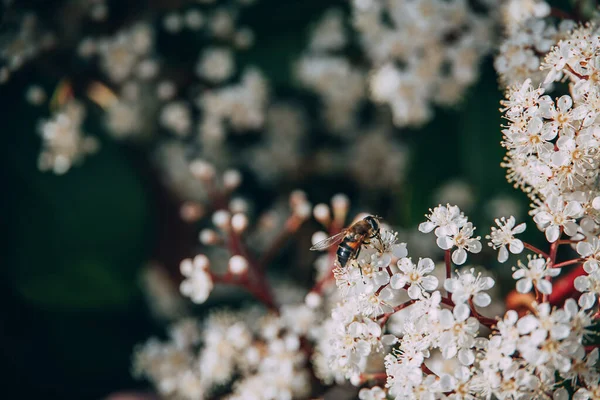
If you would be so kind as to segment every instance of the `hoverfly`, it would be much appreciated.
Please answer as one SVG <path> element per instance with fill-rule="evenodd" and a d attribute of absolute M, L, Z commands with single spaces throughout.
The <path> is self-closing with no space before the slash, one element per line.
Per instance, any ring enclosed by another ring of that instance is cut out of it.
<path fill-rule="evenodd" d="M 312 246 L 309 250 L 323 250 L 335 244 L 340 243 L 336 252 L 338 265 L 343 268 L 347 264 L 348 260 L 357 258 L 359 254 L 363 244 L 370 244 L 369 239 L 376 238 L 381 241 L 379 223 L 380 218 L 376 216 L 368 216 L 363 219 L 356 222 L 339 233 L 321 241 Z"/>

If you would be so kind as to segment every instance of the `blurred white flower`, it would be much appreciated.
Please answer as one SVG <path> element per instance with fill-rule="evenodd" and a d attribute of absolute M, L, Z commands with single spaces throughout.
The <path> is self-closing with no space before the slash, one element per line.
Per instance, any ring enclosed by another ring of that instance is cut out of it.
<path fill-rule="evenodd" d="M 180 285 L 180 290 L 183 295 L 190 298 L 194 302 L 199 304 L 205 302 L 213 289 L 213 281 L 209 270 L 209 262 L 207 257 L 203 255 L 199 255 L 192 259 L 186 259 L 181 262 L 180 267 L 180 271 L 185 278 Z"/>

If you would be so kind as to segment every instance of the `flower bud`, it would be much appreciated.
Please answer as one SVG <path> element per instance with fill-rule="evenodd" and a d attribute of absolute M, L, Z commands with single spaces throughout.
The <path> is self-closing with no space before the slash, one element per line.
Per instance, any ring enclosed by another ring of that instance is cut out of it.
<path fill-rule="evenodd" d="M 305 303 L 309 308 L 314 309 L 319 307 L 322 303 L 322 296 L 315 292 L 310 292 L 306 295 L 305 299 Z"/>
<path fill-rule="evenodd" d="M 233 169 L 228 169 L 230 170 L 225 171 L 223 175 L 223 184 L 226 189 L 231 191 L 235 189 L 240 185 L 242 181 L 242 177 L 241 173 L 237 170 Z"/>
<path fill-rule="evenodd" d="M 600 196 L 598 196 L 594 198 L 592 202 L 592 207 L 596 210 L 600 210 Z"/>
<path fill-rule="evenodd" d="M 214 230 L 210 229 L 203 229 L 199 234 L 199 239 L 202 244 L 207 245 L 215 245 L 219 240 L 219 235 Z"/>
<path fill-rule="evenodd" d="M 213 224 L 219 228 L 225 231 L 229 229 L 231 219 L 231 215 L 228 211 L 224 210 L 218 210 L 213 214 L 212 219 Z"/>
<path fill-rule="evenodd" d="M 325 226 L 329 224 L 331 216 L 329 207 L 325 204 L 321 203 L 315 206 L 313 210 L 313 214 L 316 220 Z"/>
<path fill-rule="evenodd" d="M 198 159 L 191 162 L 190 166 L 190 170 L 193 176 L 198 179 L 202 181 L 210 181 L 214 179 L 215 173 L 215 169 L 213 165 L 201 159 Z"/>
<path fill-rule="evenodd" d="M 198 221 L 204 215 L 205 211 L 204 207 L 200 203 L 189 201 L 182 204 L 180 208 L 180 215 L 183 220 L 189 223 Z"/>
<path fill-rule="evenodd" d="M 228 265 L 229 270 L 232 274 L 237 275 L 244 274 L 248 269 L 248 261 L 243 256 L 239 255 L 235 255 L 230 258 Z"/>
<path fill-rule="evenodd" d="M 312 245 L 314 245 L 328 238 L 328 234 L 322 231 L 317 231 L 312 235 L 311 240 Z"/>
<path fill-rule="evenodd" d="M 248 226 L 248 219 L 246 215 L 242 213 L 235 213 L 231 219 L 231 225 L 233 229 L 236 233 L 240 233 L 244 231 L 245 231 Z"/>
<path fill-rule="evenodd" d="M 311 216 L 312 207 L 311 203 L 310 203 L 306 201 L 305 202 L 298 204 L 295 208 L 294 206 L 293 212 L 295 215 L 303 220 L 307 219 Z"/>
<path fill-rule="evenodd" d="M 290 208 L 295 209 L 298 205 L 306 202 L 307 198 L 305 192 L 301 190 L 294 190 L 290 195 L 289 201 L 290 203 Z"/>
<path fill-rule="evenodd" d="M 203 254 L 198 254 L 200 255 L 195 256 L 193 260 L 194 267 L 204 269 L 204 270 L 208 269 L 210 265 L 210 261 L 207 256 Z"/>
<path fill-rule="evenodd" d="M 349 209 L 350 203 L 349 199 L 346 195 L 342 194 L 337 194 L 332 197 L 331 201 L 333 212 L 334 218 L 337 223 L 341 225 L 345 219 Z"/>
<path fill-rule="evenodd" d="M 228 207 L 229 205 L 229 210 L 233 213 L 247 213 L 249 208 L 248 203 L 247 201 L 241 198 L 237 197 L 230 200 Z"/>

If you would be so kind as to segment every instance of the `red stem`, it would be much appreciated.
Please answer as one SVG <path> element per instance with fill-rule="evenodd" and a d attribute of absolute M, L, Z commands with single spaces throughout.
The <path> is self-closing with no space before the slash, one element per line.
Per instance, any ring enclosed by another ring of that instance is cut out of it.
<path fill-rule="evenodd" d="M 550 258 L 550 255 L 541 250 L 536 247 L 525 242 L 523 242 L 524 246 L 524 247 L 537 254 L 540 255 L 546 259 Z"/>
<path fill-rule="evenodd" d="M 576 258 L 578 259 L 574 259 L 566 261 L 556 264 L 552 265 L 553 268 L 562 268 L 562 267 L 574 264 L 581 263 L 585 261 L 585 259 L 581 258 Z"/>
<path fill-rule="evenodd" d="M 229 231 L 229 239 L 228 244 L 231 255 L 240 255 L 247 259 L 249 265 L 247 277 L 248 279 L 241 283 L 233 283 L 244 287 L 258 299 L 262 302 L 269 308 L 276 309 L 275 302 L 267 279 L 262 268 L 259 265 L 255 259 L 251 256 L 242 242 L 238 234 L 237 235 L 230 226 Z M 224 282 L 228 284 L 233 282 Z"/>
<path fill-rule="evenodd" d="M 374 319 L 379 320 L 380 320 L 379 323 L 382 327 L 386 324 L 388 319 L 395 313 L 415 303 L 417 301 L 415 300 L 410 300 L 398 306 L 394 307 L 393 311 L 388 313 L 382 314 L 378 316 Z"/>
<path fill-rule="evenodd" d="M 446 278 L 449 279 L 451 278 L 451 271 L 452 267 L 451 256 L 451 250 L 449 249 L 447 250 L 445 250 L 444 257 L 445 264 L 446 268 Z"/>
<path fill-rule="evenodd" d="M 483 325 L 491 329 L 496 323 L 497 321 L 494 319 L 488 318 L 478 313 L 472 300 L 473 299 L 469 299 L 468 303 L 474 317 Z"/>
<path fill-rule="evenodd" d="M 209 273 L 213 281 L 212 282 L 232 285 L 241 287 L 245 289 L 258 300 L 264 304 L 268 308 L 278 313 L 278 309 L 274 302 L 270 292 L 265 291 L 263 287 L 258 287 L 250 282 L 246 279 L 235 279 L 235 276 L 228 274 L 222 276 L 216 275 L 209 271 Z"/>
<path fill-rule="evenodd" d="M 386 372 L 380 372 L 376 373 L 364 373 L 360 375 L 360 380 L 361 384 L 362 384 L 368 381 L 384 381 L 384 383 L 387 379 L 387 375 Z"/>

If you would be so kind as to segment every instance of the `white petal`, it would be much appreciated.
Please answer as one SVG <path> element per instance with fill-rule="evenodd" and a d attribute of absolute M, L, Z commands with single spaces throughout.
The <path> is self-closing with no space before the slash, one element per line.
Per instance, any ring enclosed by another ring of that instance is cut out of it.
<path fill-rule="evenodd" d="M 558 107 L 560 111 L 564 113 L 570 109 L 573 103 L 572 98 L 568 95 L 563 95 L 558 99 L 557 104 Z"/>
<path fill-rule="evenodd" d="M 443 286 L 444 286 L 444 289 L 451 293 L 455 291 L 458 287 L 462 286 L 457 278 L 451 278 L 450 279 L 446 279 Z"/>
<path fill-rule="evenodd" d="M 509 253 L 506 247 L 507 246 L 502 246 L 499 248 L 498 257 L 498 261 L 501 263 L 503 263 L 507 261 L 509 256 Z"/>
<path fill-rule="evenodd" d="M 567 204 L 564 211 L 565 214 L 572 217 L 577 217 L 583 210 L 583 209 L 580 203 L 576 201 L 572 201 L 568 203 Z"/>
<path fill-rule="evenodd" d="M 585 293 L 580 296 L 578 304 L 582 309 L 587 310 L 591 308 L 595 303 L 595 297 L 596 296 L 591 293 Z"/>
<path fill-rule="evenodd" d="M 532 287 L 532 283 L 531 279 L 526 278 L 524 279 L 520 279 L 516 284 L 516 290 L 520 293 L 527 293 L 531 291 Z"/>
<path fill-rule="evenodd" d="M 470 252 L 474 253 L 478 253 L 482 250 L 482 246 L 480 241 L 478 240 L 472 240 L 469 244 L 467 248 Z"/>
<path fill-rule="evenodd" d="M 536 283 L 536 286 L 541 293 L 544 294 L 548 295 L 552 293 L 552 285 L 550 281 L 543 279 Z"/>
<path fill-rule="evenodd" d="M 454 242 L 450 237 L 446 236 L 442 236 L 437 238 L 436 242 L 439 247 L 444 250 L 447 250 L 452 248 L 454 244 Z"/>
<path fill-rule="evenodd" d="M 487 307 L 491 302 L 491 298 L 489 294 L 485 293 L 477 293 L 473 298 L 473 300 L 474 304 L 480 307 Z"/>
<path fill-rule="evenodd" d="M 397 289 L 402 289 L 405 285 L 407 280 L 405 275 L 401 274 L 396 274 L 391 277 L 391 284 L 392 288 Z"/>
<path fill-rule="evenodd" d="M 464 365 L 472 365 L 475 359 L 475 356 L 473 351 L 472 350 L 468 350 L 463 348 L 458 353 L 458 360 Z"/>
<path fill-rule="evenodd" d="M 590 282 L 590 278 L 586 276 L 579 276 L 575 278 L 574 282 L 574 286 L 576 290 L 580 292 L 584 292 L 588 290 L 591 286 Z"/>
<path fill-rule="evenodd" d="M 426 221 L 426 222 L 421 223 L 418 228 L 420 232 L 424 233 L 428 233 L 432 231 L 436 226 L 436 224 L 430 221 Z"/>
<path fill-rule="evenodd" d="M 389 286 L 381 290 L 381 291 L 378 296 L 380 300 L 386 301 L 390 301 L 394 298 L 394 294 L 390 288 L 389 289 Z"/>
<path fill-rule="evenodd" d="M 467 258 L 467 252 L 463 249 L 462 248 L 455 250 L 452 254 L 452 260 L 456 265 L 460 265 L 464 264 Z"/>
<path fill-rule="evenodd" d="M 548 242 L 552 243 L 558 240 L 558 239 L 560 235 L 560 230 L 559 226 L 555 225 L 550 225 L 545 231 L 545 235 L 548 241 Z"/>
<path fill-rule="evenodd" d="M 407 247 L 406 243 L 398 243 L 400 244 L 396 244 L 392 245 L 391 250 L 393 255 L 398 258 L 403 258 L 407 256 L 408 254 Z"/>
<path fill-rule="evenodd" d="M 375 284 L 376 284 L 380 286 L 387 284 L 390 280 L 390 277 L 387 271 L 382 271 L 380 272 L 375 274 L 374 279 Z"/>
<path fill-rule="evenodd" d="M 581 256 L 585 257 L 589 256 L 593 253 L 593 249 L 590 243 L 585 241 L 583 242 L 579 242 L 576 247 L 577 251 Z"/>
<path fill-rule="evenodd" d="M 408 292 L 408 294 L 411 299 L 418 299 L 422 297 L 422 292 L 420 288 L 415 284 L 413 284 L 409 287 Z"/>
<path fill-rule="evenodd" d="M 454 317 L 450 311 L 451 310 L 444 309 L 439 312 L 439 319 L 440 323 L 443 328 L 448 328 L 453 326 L 455 321 Z"/>
<path fill-rule="evenodd" d="M 422 278 L 421 283 L 422 287 L 427 291 L 431 291 L 435 290 L 438 286 L 438 278 L 434 276 L 426 276 Z"/>
<path fill-rule="evenodd" d="M 515 254 L 519 254 L 523 251 L 524 247 L 524 245 L 522 241 L 518 239 L 513 239 L 509 244 L 509 248 L 511 253 Z"/>
<path fill-rule="evenodd" d="M 522 223 L 513 228 L 512 233 L 516 235 L 517 234 L 523 233 L 526 229 L 526 223 Z"/>
<path fill-rule="evenodd" d="M 391 334 L 387 334 L 382 336 L 381 341 L 384 345 L 388 345 L 389 346 L 393 345 L 398 342 L 398 338 L 395 336 Z"/>
<path fill-rule="evenodd" d="M 420 268 L 421 269 L 423 273 L 428 273 L 432 272 L 435 268 L 435 264 L 432 259 L 428 258 L 423 258 L 418 261 L 418 268 Z"/>
<path fill-rule="evenodd" d="M 457 321 L 462 321 L 466 320 L 469 316 L 470 314 L 470 310 L 469 308 L 466 304 L 462 303 L 464 304 L 459 304 L 454 307 L 453 313 Z"/>

